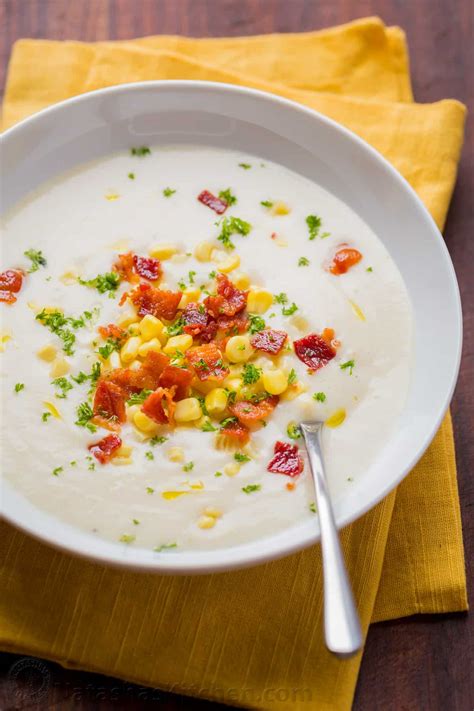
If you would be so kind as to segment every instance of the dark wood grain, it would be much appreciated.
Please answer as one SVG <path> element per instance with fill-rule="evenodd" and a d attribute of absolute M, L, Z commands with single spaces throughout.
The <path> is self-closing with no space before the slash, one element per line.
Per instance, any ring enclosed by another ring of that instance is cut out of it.
<path fill-rule="evenodd" d="M 400 25 L 407 31 L 410 48 L 414 91 L 418 101 L 427 102 L 453 96 L 473 107 L 474 92 L 472 70 L 473 4 L 469 0 L 71 0 L 0 0 L 0 84 L 3 85 L 6 67 L 13 42 L 20 37 L 91 40 L 122 39 L 148 34 L 169 33 L 196 36 L 242 35 L 271 32 L 308 31 L 378 13 L 386 23 Z M 359 711 L 473 711 L 474 694 L 472 661 L 474 657 L 474 617 L 461 615 L 424 616 L 374 625 L 370 629 L 353 708 Z M 473 423 L 474 401 L 474 301 L 473 122 L 469 118 L 464 150 L 445 235 L 460 283 L 464 307 L 465 344 L 460 378 L 452 405 L 458 464 L 460 492 L 469 580 L 473 573 L 474 531 Z M 29 675 L 19 676 L 15 685 L 11 684 L 11 667 L 20 658 L 5 654 L 0 656 L 0 704 L 3 709 L 104 709 L 144 710 L 157 707 L 173 710 L 182 708 L 200 710 L 220 706 L 146 689 L 105 677 L 67 670 L 50 663 L 45 664 L 51 678 L 48 694 L 36 703 Z"/>

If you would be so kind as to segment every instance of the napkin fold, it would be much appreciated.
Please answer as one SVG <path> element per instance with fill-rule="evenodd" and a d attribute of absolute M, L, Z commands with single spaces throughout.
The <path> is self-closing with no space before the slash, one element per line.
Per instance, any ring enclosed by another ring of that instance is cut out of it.
<path fill-rule="evenodd" d="M 322 634 L 322 572 L 319 546 L 256 568 L 216 575 L 172 577 L 125 572 L 78 559 L 50 548 L 5 524 L 1 525 L 2 587 L 0 594 L 0 649 L 40 656 L 68 666 L 104 673 L 145 685 L 249 708 L 344 711 L 351 707 L 361 656 L 340 662 L 325 650 Z M 122 42 L 85 43 L 20 40 L 15 45 L 10 62 L 3 114 L 4 128 L 51 104 L 74 95 L 114 84 L 151 79 L 201 79 L 239 84 L 269 91 L 308 105 L 350 128 L 380 151 L 414 187 L 441 229 L 444 225 L 462 144 L 465 107 L 452 99 L 424 105 L 413 103 L 405 36 L 399 28 L 386 26 L 376 17 L 323 31 L 238 38 L 200 39 L 160 36 Z M 429 449 L 401 485 L 369 513 L 342 531 L 342 542 L 365 632 L 370 622 L 424 612 L 448 612 L 468 609 L 452 427 L 448 413 Z"/>

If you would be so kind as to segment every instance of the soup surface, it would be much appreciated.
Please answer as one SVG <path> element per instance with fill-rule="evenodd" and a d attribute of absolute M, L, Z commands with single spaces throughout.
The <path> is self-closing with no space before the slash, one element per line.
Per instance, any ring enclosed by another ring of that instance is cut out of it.
<path fill-rule="evenodd" d="M 389 437 L 406 399 L 412 360 L 412 311 L 402 278 L 382 243 L 353 211 L 319 186 L 277 164 L 230 151 L 176 146 L 135 148 L 84 167 L 36 193 L 10 213 L 4 221 L 1 297 L 2 432 L 4 473 L 10 482 L 38 507 L 69 523 L 123 545 L 147 547 L 161 552 L 222 547 L 259 539 L 315 516 L 314 492 L 297 425 L 302 419 L 325 419 L 324 448 L 332 496 L 337 499 L 362 476 Z"/>

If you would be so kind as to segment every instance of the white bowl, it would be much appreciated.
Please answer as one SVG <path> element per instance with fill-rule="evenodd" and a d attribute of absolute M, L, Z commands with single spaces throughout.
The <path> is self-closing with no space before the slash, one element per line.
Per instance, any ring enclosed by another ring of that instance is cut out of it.
<path fill-rule="evenodd" d="M 462 317 L 458 286 L 450 257 L 436 225 L 410 186 L 383 157 L 358 137 L 326 117 L 300 105 L 269 94 L 236 86 L 206 82 L 166 81 L 122 85 L 82 95 L 46 109 L 5 132 L 1 155 L 4 177 L 2 200 L 4 210 L 42 183 L 78 165 L 124 148 L 137 142 L 149 144 L 192 143 L 234 148 L 278 162 L 322 185 L 356 211 L 385 244 L 403 276 L 413 305 L 415 321 L 415 365 L 407 403 L 396 432 L 365 475 L 338 500 L 334 511 L 339 528 L 366 513 L 396 487 L 417 462 L 434 437 L 451 399 L 458 372 L 462 340 Z M 162 573 L 194 573 L 218 571 L 256 564 L 297 551 L 318 541 L 317 520 L 309 520 L 262 540 L 221 550 L 156 554 L 152 551 L 111 543 L 69 526 L 33 506 L 19 492 L 3 482 L 3 504 L 7 521 L 52 545 L 106 563 Z"/>

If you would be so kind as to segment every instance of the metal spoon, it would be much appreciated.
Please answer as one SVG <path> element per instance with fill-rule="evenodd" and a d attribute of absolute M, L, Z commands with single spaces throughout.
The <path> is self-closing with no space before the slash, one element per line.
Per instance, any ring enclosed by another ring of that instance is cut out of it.
<path fill-rule="evenodd" d="M 362 647 L 362 634 L 359 619 L 345 565 L 328 490 L 324 467 L 321 442 L 322 422 L 302 422 L 300 426 L 308 453 L 309 461 L 315 487 L 316 499 L 320 525 L 324 582 L 324 624 L 326 645 L 331 652 L 345 657 L 351 656 Z"/>

